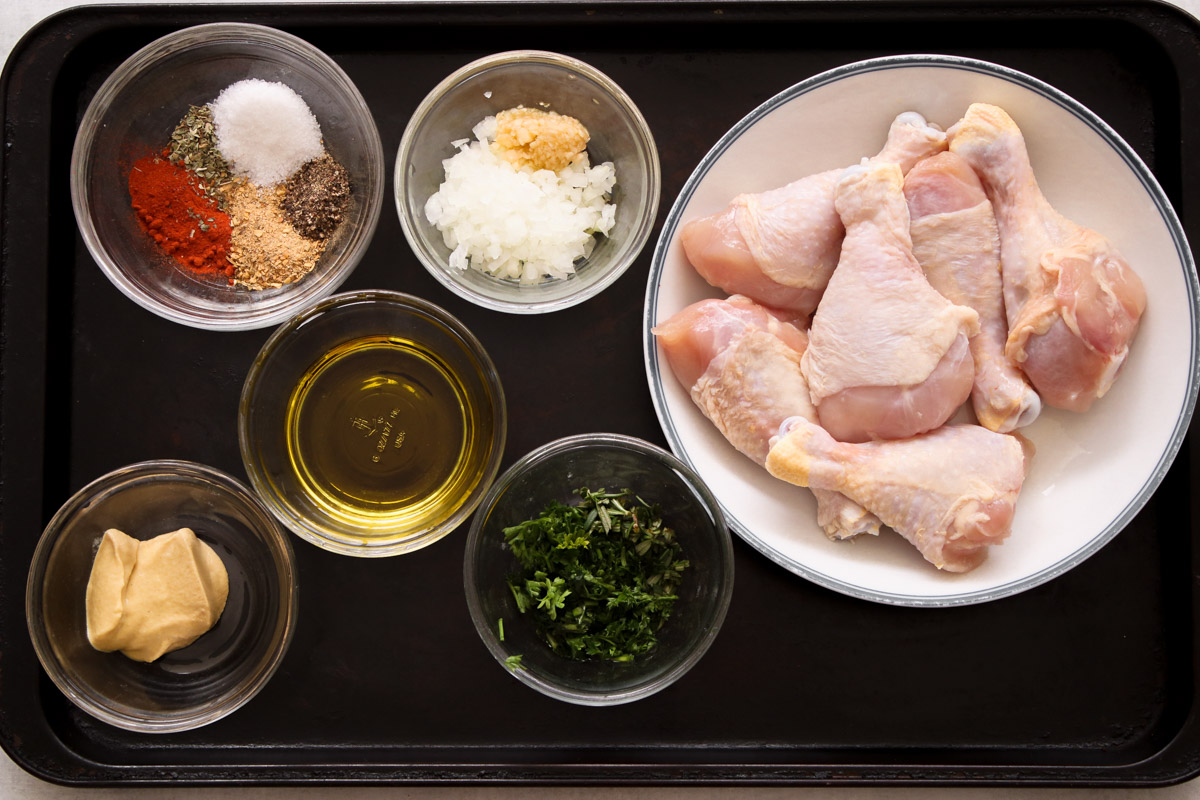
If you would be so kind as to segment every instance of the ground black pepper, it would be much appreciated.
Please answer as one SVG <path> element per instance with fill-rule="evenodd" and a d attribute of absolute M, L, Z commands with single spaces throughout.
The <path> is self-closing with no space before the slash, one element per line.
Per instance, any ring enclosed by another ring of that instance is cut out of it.
<path fill-rule="evenodd" d="M 326 152 L 321 156 L 306 163 L 286 181 L 285 190 L 281 203 L 281 208 L 285 216 L 299 234 L 308 239 L 320 241 L 325 239 L 336 229 L 343 219 L 350 195 L 350 184 L 346 169 Z"/>

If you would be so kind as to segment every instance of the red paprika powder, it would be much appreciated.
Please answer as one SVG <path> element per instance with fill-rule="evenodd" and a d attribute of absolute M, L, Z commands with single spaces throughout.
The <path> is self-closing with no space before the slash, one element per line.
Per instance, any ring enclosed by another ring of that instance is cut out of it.
<path fill-rule="evenodd" d="M 234 268 L 228 259 L 231 229 L 229 216 L 219 208 L 214 200 L 202 194 L 194 184 L 195 179 L 191 172 L 181 165 L 171 163 L 166 157 L 151 155 L 142 158 L 131 166 L 128 183 L 132 206 L 140 225 L 161 249 L 189 271 L 200 275 L 233 277 Z"/>

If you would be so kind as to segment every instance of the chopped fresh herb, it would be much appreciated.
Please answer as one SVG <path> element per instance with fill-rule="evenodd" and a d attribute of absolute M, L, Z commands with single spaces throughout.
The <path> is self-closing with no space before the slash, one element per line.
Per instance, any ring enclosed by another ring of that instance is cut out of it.
<path fill-rule="evenodd" d="M 507 657 L 504 662 L 506 667 L 513 671 L 526 669 L 525 668 L 522 663 L 523 656 L 518 654 Z"/>
<path fill-rule="evenodd" d="M 688 566 L 673 529 L 664 525 L 659 508 L 649 504 L 629 490 L 614 493 L 577 489 L 581 502 L 571 507 L 553 500 L 538 517 L 504 529 L 505 539 L 523 569 L 507 579 L 520 613 L 531 612 L 539 634 L 556 653 L 571 658 L 628 661 L 655 648 L 658 632 L 671 613 L 683 572 Z"/>
<path fill-rule="evenodd" d="M 502 617 L 498 619 L 498 635 L 499 641 L 503 642 L 505 640 L 504 627 L 504 622 Z"/>

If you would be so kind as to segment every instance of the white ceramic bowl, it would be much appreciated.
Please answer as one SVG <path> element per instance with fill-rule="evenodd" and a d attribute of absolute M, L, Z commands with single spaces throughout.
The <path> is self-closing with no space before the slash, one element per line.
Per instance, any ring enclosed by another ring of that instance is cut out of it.
<path fill-rule="evenodd" d="M 1179 221 L 1149 169 L 1111 128 L 1078 102 L 1037 79 L 994 64 L 953 56 L 915 55 L 882 58 L 851 64 L 803 81 L 756 108 L 717 143 L 689 179 L 668 215 L 654 256 L 645 309 L 645 354 L 653 402 L 673 450 L 705 479 L 724 508 L 732 528 L 751 545 L 786 568 L 827 587 L 861 598 L 902 605 L 933 606 L 978 603 L 1027 590 L 1071 569 L 1112 539 L 1144 506 L 1170 466 L 1185 435 L 1197 396 L 1200 317 L 1195 266 Z M 1084 415 L 1048 408 L 1024 433 L 1038 448 L 1019 500 L 1011 537 L 972 572 L 956 575 L 939 572 L 895 533 L 838 543 L 827 539 L 817 525 L 810 492 L 778 481 L 732 448 L 696 407 L 670 371 L 649 329 L 690 303 L 722 294 L 705 283 L 687 262 L 676 236 L 685 221 L 722 210 L 736 193 L 767 190 L 816 172 L 847 166 L 877 152 L 895 115 L 913 109 L 944 128 L 958 120 L 971 102 L 989 102 L 1005 108 L 1023 130 L 1039 184 L 1054 207 L 1070 219 L 1104 233 L 1127 258 L 1144 282 L 1149 304 L 1125 368 L 1110 392 Z"/>

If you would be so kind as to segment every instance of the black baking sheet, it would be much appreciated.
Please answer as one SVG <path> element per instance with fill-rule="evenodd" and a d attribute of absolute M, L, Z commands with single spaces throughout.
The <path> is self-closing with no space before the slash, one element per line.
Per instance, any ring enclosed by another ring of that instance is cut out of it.
<path fill-rule="evenodd" d="M 197 731 L 159 736 L 133 734 L 101 724 L 75 709 L 40 670 L 25 628 L 24 582 L 36 540 L 48 519 L 73 491 L 107 471 L 138 460 L 165 457 L 196 460 L 244 477 L 236 441 L 236 408 L 242 377 L 270 331 L 208 332 L 173 324 L 136 307 L 103 278 L 77 233 L 68 195 L 70 152 L 78 120 L 101 82 L 126 56 L 171 29 L 211 21 L 249 21 L 281 27 L 331 54 L 357 83 L 376 117 L 390 166 L 406 121 L 426 92 L 457 66 L 500 49 L 533 48 L 562 51 L 595 65 L 629 91 L 654 130 L 664 167 L 660 221 L 691 171 L 721 134 L 762 101 L 804 78 L 850 61 L 898 53 L 951 53 L 997 62 L 1048 81 L 1090 107 L 1132 145 L 1158 177 L 1192 241 L 1200 241 L 1200 30 L 1186 14 L 1159 3 L 857 3 L 613 3 L 83 7 L 45 21 L 16 47 L 0 85 L 4 128 L 0 388 L 0 743 L 21 766 L 51 781 L 74 784 L 351 783 L 814 783 L 1165 784 L 1200 773 L 1200 730 L 1197 725 L 1197 503 L 1191 491 L 1196 448 L 1189 440 L 1149 506 L 1111 544 L 1070 573 L 1017 596 L 965 608 L 909 609 L 852 599 L 807 583 L 736 540 L 736 590 L 724 628 L 706 657 L 673 687 L 635 704 L 601 709 L 569 706 L 528 690 L 497 665 L 474 633 L 460 586 L 465 527 L 428 549 L 397 558 L 368 560 L 332 555 L 294 538 L 300 581 L 300 620 L 289 654 L 265 691 L 232 716 Z M 344 289 L 383 288 L 412 292 L 447 308 L 479 336 L 497 364 L 509 401 L 510 429 L 503 467 L 551 438 L 587 431 L 617 431 L 665 444 L 647 390 L 641 344 L 641 315 L 652 242 L 625 276 L 599 296 L 567 311 L 518 317 L 478 308 L 444 290 L 410 254 L 395 215 L 390 182 L 376 238 Z"/>

